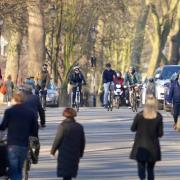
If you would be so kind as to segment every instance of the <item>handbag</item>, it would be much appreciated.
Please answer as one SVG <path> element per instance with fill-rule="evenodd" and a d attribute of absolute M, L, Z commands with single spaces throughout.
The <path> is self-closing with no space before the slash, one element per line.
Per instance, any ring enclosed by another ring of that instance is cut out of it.
<path fill-rule="evenodd" d="M 179 116 L 177 121 L 176 126 L 177 131 L 180 131 L 180 116 Z"/>
<path fill-rule="evenodd" d="M 4 82 L 0 88 L 0 91 L 4 96 L 7 92 L 7 88 L 5 84 Z"/>

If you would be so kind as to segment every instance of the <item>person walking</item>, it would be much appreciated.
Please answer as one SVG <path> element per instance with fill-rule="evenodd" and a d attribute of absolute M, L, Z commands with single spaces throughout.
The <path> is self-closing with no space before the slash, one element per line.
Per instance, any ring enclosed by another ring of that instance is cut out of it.
<path fill-rule="evenodd" d="M 108 96 L 109 90 L 112 86 L 112 90 L 114 87 L 113 79 L 116 78 L 116 73 L 115 71 L 111 69 L 111 64 L 109 63 L 106 64 L 106 69 L 104 71 L 102 77 L 103 81 L 104 93 L 104 97 L 103 101 L 104 107 L 107 107 L 108 100 Z"/>
<path fill-rule="evenodd" d="M 173 124 L 174 129 L 176 129 L 176 125 L 178 118 L 179 115 L 180 117 L 180 71 L 177 75 L 177 77 L 175 81 L 171 84 L 171 87 L 169 93 L 168 101 L 173 104 L 173 110 L 174 126 Z"/>
<path fill-rule="evenodd" d="M 36 95 L 40 95 L 41 92 L 42 100 L 43 100 L 42 105 L 44 110 L 46 110 L 46 101 L 47 91 L 50 81 L 50 75 L 48 71 L 48 66 L 47 64 L 43 64 L 42 69 L 38 74 L 36 78 L 36 86 L 35 93 Z"/>
<path fill-rule="evenodd" d="M 0 125 L 0 130 L 4 130 L 8 129 L 7 140 L 8 151 L 9 171 L 9 175 L 11 180 L 22 180 L 22 171 L 25 159 L 27 158 L 28 149 L 29 137 L 32 136 L 37 136 L 38 126 L 37 122 L 36 117 L 33 111 L 32 111 L 23 104 L 23 94 L 21 93 L 15 93 L 13 97 L 14 101 L 15 101 L 15 105 L 5 111 L 3 119 L 1 124 Z"/>
<path fill-rule="evenodd" d="M 146 103 L 144 107 L 144 110 L 138 113 L 137 114 L 134 119 L 133 123 L 131 127 L 131 131 L 136 132 L 134 143 L 132 150 L 130 154 L 130 158 L 135 160 L 137 161 L 138 171 L 138 175 L 140 179 L 140 180 L 144 180 L 146 177 L 146 170 L 147 172 L 147 179 L 150 180 L 154 180 L 154 167 L 156 162 L 161 160 L 161 153 L 159 141 L 159 138 L 163 136 L 163 119 L 162 115 L 158 112 L 157 111 L 157 103 L 155 97 L 152 95 L 148 95 L 146 99 Z"/>
<path fill-rule="evenodd" d="M 7 91 L 5 95 L 5 102 L 7 102 L 7 105 L 10 106 L 11 105 L 12 95 L 13 95 L 14 83 L 13 83 L 11 75 L 8 75 L 7 80 L 5 83 L 5 85 L 7 89 Z"/>
<path fill-rule="evenodd" d="M 63 177 L 63 180 L 71 180 L 72 178 L 77 176 L 78 169 L 78 165 L 80 160 L 83 156 L 85 145 L 85 136 L 84 132 L 83 127 L 81 124 L 77 123 L 75 119 L 76 115 L 76 111 L 74 109 L 70 108 L 66 108 L 63 113 L 63 115 L 66 119 L 59 125 L 56 136 L 53 143 L 50 154 L 54 156 L 57 150 L 59 151 L 58 156 L 57 165 L 57 176 L 59 177 Z"/>

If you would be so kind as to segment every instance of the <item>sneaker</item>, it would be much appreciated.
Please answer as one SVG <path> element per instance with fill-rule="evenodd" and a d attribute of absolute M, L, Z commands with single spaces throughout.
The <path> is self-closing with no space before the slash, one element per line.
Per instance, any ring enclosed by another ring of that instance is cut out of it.
<path fill-rule="evenodd" d="M 131 106 L 128 106 L 128 109 L 131 109 Z"/>

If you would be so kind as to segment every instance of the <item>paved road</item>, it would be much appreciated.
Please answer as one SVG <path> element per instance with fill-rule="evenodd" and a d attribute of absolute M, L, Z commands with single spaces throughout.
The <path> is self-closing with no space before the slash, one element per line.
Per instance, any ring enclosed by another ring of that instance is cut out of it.
<path fill-rule="evenodd" d="M 130 132 L 130 128 L 134 114 L 131 110 L 124 108 L 117 110 L 113 110 L 113 112 L 108 112 L 102 108 L 82 108 L 78 115 L 77 120 L 84 125 L 85 129 L 87 143 L 84 158 L 81 160 L 79 174 L 76 180 L 133 180 L 137 179 L 136 166 L 136 162 L 129 159 L 129 155 L 132 145 L 134 134 Z M 62 115 L 62 108 L 47 108 L 47 128 L 40 131 L 41 147 L 41 151 L 40 160 L 38 165 L 33 165 L 30 174 L 30 179 L 35 180 L 56 180 L 56 160 L 51 158 L 49 154 L 52 142 L 56 132 L 57 126 L 63 119 Z M 172 118 L 169 113 L 162 112 L 164 116 L 165 134 L 161 141 L 162 149 L 163 161 L 157 163 L 156 170 L 156 180 L 176 180 L 180 179 L 180 134 L 172 129 Z"/>

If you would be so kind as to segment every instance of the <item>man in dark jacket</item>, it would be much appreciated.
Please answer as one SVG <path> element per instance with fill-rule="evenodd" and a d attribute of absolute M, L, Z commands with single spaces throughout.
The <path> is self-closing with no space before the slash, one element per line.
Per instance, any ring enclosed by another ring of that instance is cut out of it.
<path fill-rule="evenodd" d="M 178 118 L 179 115 L 180 117 L 180 71 L 177 75 L 177 79 L 173 82 L 170 89 L 168 101 L 171 103 L 173 103 L 173 108 L 174 126 L 173 126 L 176 130 L 176 125 Z"/>
<path fill-rule="evenodd" d="M 31 136 L 35 136 L 37 135 L 38 127 L 36 116 L 33 111 L 26 107 L 23 103 L 23 95 L 22 93 L 18 93 L 13 96 L 16 103 L 15 105 L 5 111 L 4 115 L 3 120 L 0 126 L 0 130 L 3 130 L 8 129 L 7 139 L 8 151 L 9 165 L 9 169 L 10 179 L 13 180 L 22 180 L 22 171 L 24 162 L 27 157 L 28 149 L 29 137 Z"/>
<path fill-rule="evenodd" d="M 37 117 L 37 121 L 38 119 L 38 115 L 39 113 L 40 121 L 40 125 L 41 127 L 45 127 L 46 125 L 45 117 L 45 113 L 44 109 L 43 109 L 39 99 L 38 96 L 34 95 L 32 92 L 32 87 L 28 85 L 25 85 L 23 90 L 24 96 L 25 94 L 24 99 L 24 103 L 26 106 L 27 107 L 31 109 L 36 115 Z"/>
<path fill-rule="evenodd" d="M 106 65 L 106 69 L 104 70 L 102 80 L 103 78 L 104 93 L 104 99 L 103 103 L 106 108 L 107 104 L 108 96 L 109 88 L 110 84 L 113 85 L 113 78 L 117 77 L 116 76 L 116 72 L 115 71 L 111 69 L 111 64 L 109 63 L 107 64 Z"/>
<path fill-rule="evenodd" d="M 79 90 L 81 94 L 82 85 L 85 85 L 86 83 L 85 79 L 81 71 L 80 70 L 79 66 L 75 66 L 73 69 L 73 71 L 70 75 L 69 80 L 70 84 L 73 86 L 72 90 L 73 94 L 73 98 L 72 102 L 73 100 L 72 104 L 74 107 L 75 103 L 76 93 L 77 87 L 79 87 Z"/>

